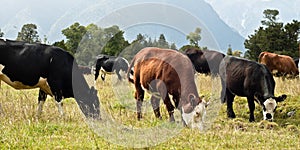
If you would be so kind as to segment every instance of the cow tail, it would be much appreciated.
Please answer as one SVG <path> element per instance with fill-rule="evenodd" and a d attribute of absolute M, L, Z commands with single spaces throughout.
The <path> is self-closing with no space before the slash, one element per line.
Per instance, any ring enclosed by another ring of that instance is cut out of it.
<path fill-rule="evenodd" d="M 133 72 L 132 67 L 133 67 L 135 62 L 135 58 L 133 58 L 128 68 L 127 73 L 127 77 L 129 82 L 134 83 L 133 77 L 132 79 L 130 76 L 130 75 L 133 76 Z"/>

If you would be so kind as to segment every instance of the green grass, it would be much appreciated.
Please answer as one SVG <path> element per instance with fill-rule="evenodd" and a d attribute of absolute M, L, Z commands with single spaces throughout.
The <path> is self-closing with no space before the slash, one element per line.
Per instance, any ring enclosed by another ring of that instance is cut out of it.
<path fill-rule="evenodd" d="M 115 81 L 116 76 L 108 76 L 105 82 L 98 80 L 96 86 L 101 103 L 101 111 L 102 120 L 97 122 L 85 120 L 74 99 L 65 99 L 63 107 L 65 112 L 64 116 L 60 117 L 53 98 L 49 97 L 45 103 L 43 112 L 41 118 L 36 118 L 38 89 L 16 91 L 2 82 L 0 92 L 0 149 L 131 149 L 135 147 L 151 146 L 147 149 L 300 149 L 300 114 L 299 110 L 300 106 L 300 81 L 296 79 L 290 80 L 282 80 L 276 77 L 276 95 L 283 94 L 287 94 L 288 98 L 283 102 L 278 104 L 274 122 L 262 121 L 262 114 L 261 109 L 256 102 L 255 116 L 256 122 L 252 123 L 248 123 L 249 111 L 246 99 L 239 97 L 235 97 L 234 109 L 237 119 L 228 119 L 226 115 L 226 106 L 220 104 L 219 96 L 220 86 L 219 80 L 212 81 L 209 77 L 202 75 L 197 75 L 197 83 L 199 94 L 204 96 L 206 101 L 210 100 L 212 104 L 208 106 L 206 131 L 201 132 L 195 129 L 183 128 L 181 125 L 178 112 L 176 112 L 176 123 L 172 124 L 168 124 L 168 115 L 162 103 L 161 111 L 163 118 L 161 121 L 155 118 L 149 101 L 149 94 L 146 94 L 143 109 L 143 119 L 137 122 L 135 111 L 135 101 L 133 97 L 133 86 L 129 84 Z M 287 113 L 294 110 L 296 111 L 295 115 L 290 117 Z"/>

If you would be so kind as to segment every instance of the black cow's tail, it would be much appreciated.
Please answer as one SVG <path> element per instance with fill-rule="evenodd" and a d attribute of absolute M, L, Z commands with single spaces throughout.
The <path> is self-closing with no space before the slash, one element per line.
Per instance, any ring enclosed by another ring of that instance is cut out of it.
<path fill-rule="evenodd" d="M 133 77 L 133 73 L 134 73 L 132 69 L 134 65 L 135 61 L 135 58 L 133 58 L 128 68 L 127 73 L 127 77 L 129 82 L 134 83 L 134 82 L 133 78 L 130 77 Z"/>

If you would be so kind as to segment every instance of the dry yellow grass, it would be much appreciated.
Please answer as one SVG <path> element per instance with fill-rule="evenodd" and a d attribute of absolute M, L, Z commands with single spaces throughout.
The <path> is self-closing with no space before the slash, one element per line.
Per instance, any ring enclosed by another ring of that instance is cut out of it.
<path fill-rule="evenodd" d="M 54 102 L 53 98 L 48 97 L 41 118 L 36 119 L 38 89 L 17 91 L 3 83 L 0 90 L 0 149 L 126 149 L 131 147 L 152 146 L 150 149 L 300 149 L 299 141 L 300 137 L 299 129 L 300 119 L 300 82 L 298 79 L 288 80 L 283 80 L 279 78 L 275 78 L 276 82 L 276 95 L 283 94 L 287 94 L 288 98 L 283 102 L 279 104 L 275 116 L 275 122 L 269 123 L 270 122 L 261 121 L 262 117 L 261 109 L 256 103 L 256 110 L 255 112 L 256 122 L 252 123 L 248 123 L 249 111 L 248 106 L 245 98 L 236 97 L 234 107 L 237 117 L 236 119 L 228 119 L 226 116 L 226 106 L 220 104 L 219 96 L 220 88 L 220 84 L 219 80 L 211 80 L 210 76 L 198 75 L 196 78 L 199 94 L 205 96 L 206 101 L 210 100 L 212 104 L 208 107 L 207 118 L 207 130 L 202 132 L 168 124 L 168 116 L 163 104 L 161 110 L 164 120 L 157 120 L 154 116 L 149 100 L 149 95 L 147 94 L 144 106 L 144 119 L 137 122 L 135 111 L 135 101 L 133 98 L 133 86 L 129 84 L 115 81 L 116 76 L 108 76 L 105 82 L 98 80 L 96 85 L 101 102 L 103 122 L 96 124 L 86 122 L 77 105 L 73 99 L 65 99 L 63 107 L 65 111 L 65 116 L 60 117 Z M 295 112 L 292 116 L 287 115 L 291 110 Z M 134 143 L 139 140 L 147 143 Z M 152 132 L 152 135 L 146 136 L 147 132 Z M 109 122 L 111 118 L 115 122 Z M 166 139 L 160 139 L 163 135 Z M 169 129 L 176 129 L 176 131 L 168 130 Z M 147 140 L 140 140 L 144 138 Z"/>

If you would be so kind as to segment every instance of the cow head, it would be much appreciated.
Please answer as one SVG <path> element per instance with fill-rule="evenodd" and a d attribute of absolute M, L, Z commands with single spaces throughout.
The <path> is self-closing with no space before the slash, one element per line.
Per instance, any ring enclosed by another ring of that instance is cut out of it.
<path fill-rule="evenodd" d="M 105 55 L 99 55 L 95 58 L 97 58 L 96 62 L 96 66 L 94 72 L 95 72 L 94 76 L 95 74 L 95 81 L 96 81 L 99 75 L 99 72 L 104 62 L 109 59 L 109 57 Z"/>
<path fill-rule="evenodd" d="M 196 96 L 194 95 L 190 95 L 189 97 L 190 99 L 190 103 L 182 107 L 182 118 L 184 122 L 184 124 L 192 128 L 197 128 L 201 130 L 203 130 L 203 126 L 204 120 L 206 113 L 206 108 L 208 104 L 205 100 L 200 100 L 200 98 L 196 98 Z M 199 101 L 197 102 L 201 101 L 201 102 L 197 104 L 195 102 Z"/>
<path fill-rule="evenodd" d="M 266 99 L 261 96 L 256 95 L 255 98 L 259 101 L 261 106 L 262 106 L 263 110 L 263 116 L 264 120 L 273 121 L 275 111 L 277 107 L 277 103 L 285 100 L 287 96 L 286 95 L 282 95 L 278 97 L 270 97 Z"/>
<path fill-rule="evenodd" d="M 203 54 L 204 53 L 200 50 L 193 48 L 191 49 L 187 49 L 185 52 L 185 54 L 189 57 L 192 62 L 196 62 Z"/>

